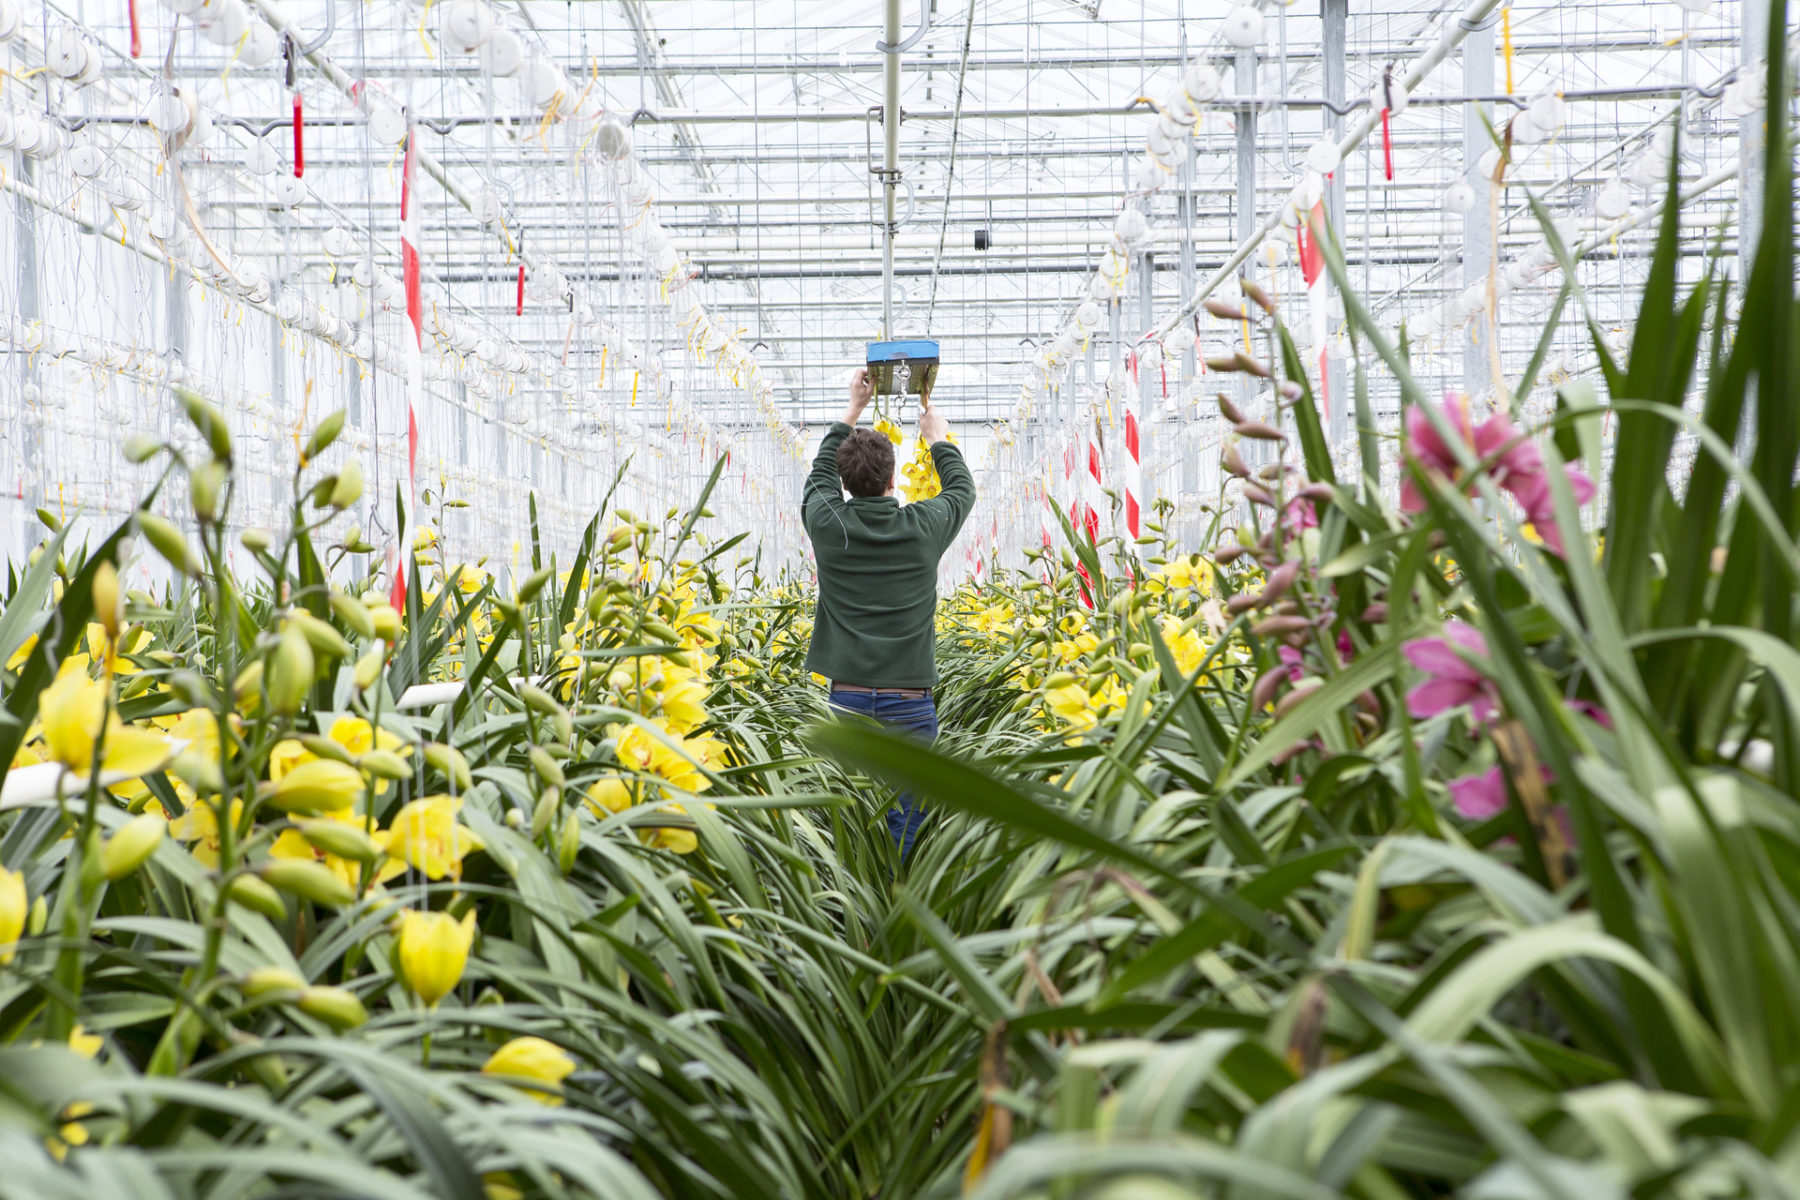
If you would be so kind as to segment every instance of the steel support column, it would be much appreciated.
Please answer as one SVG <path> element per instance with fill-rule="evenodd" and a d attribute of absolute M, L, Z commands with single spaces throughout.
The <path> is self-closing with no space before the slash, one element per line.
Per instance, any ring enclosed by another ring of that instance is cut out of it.
<path fill-rule="evenodd" d="M 1465 287 L 1482 282 L 1490 270 L 1490 249 L 1489 200 L 1491 181 L 1482 176 L 1477 163 L 1493 144 L 1486 122 L 1492 119 L 1491 106 L 1473 101 L 1464 108 L 1464 165 L 1477 200 L 1463 218 L 1462 281 Z M 1491 25 L 1471 33 L 1462 43 L 1463 85 L 1466 94 L 1480 95 L 1489 93 L 1494 86 L 1494 33 Z M 1463 341 L 1463 387 L 1472 396 L 1483 394 L 1490 388 L 1488 334 L 1484 321 L 1476 323 L 1474 336 Z"/>
<path fill-rule="evenodd" d="M 1760 236 L 1763 218 L 1767 140 L 1767 111 L 1757 110 L 1739 118 L 1739 151 L 1740 155 L 1738 241 L 1738 286 L 1741 290 L 1747 281 Z M 1762 72 L 1768 52 L 1769 0 L 1743 0 L 1739 10 L 1742 23 L 1739 61 L 1740 79 L 1752 72 Z M 1770 103 L 1783 103 L 1785 99 L 1771 96 Z"/>
<path fill-rule="evenodd" d="M 883 51 L 884 69 L 884 100 L 883 113 L 884 165 L 883 312 L 882 335 L 884 339 L 894 337 L 892 314 L 893 272 L 893 246 L 896 233 L 896 187 L 898 180 L 898 144 L 900 120 L 900 55 L 897 49 Z M 887 0 L 885 7 L 885 43 L 896 48 L 902 41 L 899 0 Z"/>
<path fill-rule="evenodd" d="M 1346 98 L 1345 50 L 1347 34 L 1348 0 L 1321 0 L 1323 71 L 1324 95 L 1327 101 L 1341 106 Z M 1348 410 L 1342 358 L 1327 353 L 1321 368 L 1327 416 L 1327 439 L 1333 447 L 1346 435 Z M 1327 180 L 1325 197 L 1329 226 L 1348 256 L 1350 248 L 1346 220 L 1346 178 L 1349 165 L 1346 160 Z M 1325 112 L 1329 137 L 1335 142 L 1343 138 L 1344 118 L 1327 107 Z M 1336 281 L 1328 275 L 1325 282 L 1328 313 L 1338 292 Z"/>

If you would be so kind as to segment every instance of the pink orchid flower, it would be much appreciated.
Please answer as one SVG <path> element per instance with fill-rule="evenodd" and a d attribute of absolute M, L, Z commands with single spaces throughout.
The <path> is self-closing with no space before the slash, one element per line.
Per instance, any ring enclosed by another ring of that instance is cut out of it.
<path fill-rule="evenodd" d="M 1508 804 L 1508 795 L 1501 767 L 1497 765 L 1487 771 L 1451 780 L 1447 783 L 1455 810 L 1460 816 L 1472 821 L 1486 821 L 1504 812 Z M 1549 810 L 1548 819 L 1558 828 L 1567 844 L 1574 845 L 1575 839 L 1571 821 L 1565 806 L 1558 805 Z M 1509 836 L 1495 844 L 1512 845 L 1516 840 Z M 1553 778 L 1547 767 L 1543 772 L 1547 783 Z"/>
<path fill-rule="evenodd" d="M 1505 810 L 1508 800 L 1501 768 L 1497 765 L 1488 771 L 1451 780 L 1447 783 L 1456 812 L 1466 819 L 1479 821 L 1488 820 Z"/>
<path fill-rule="evenodd" d="M 1489 474 L 1499 486 L 1507 487 L 1514 481 L 1536 476 L 1542 472 L 1542 454 L 1505 413 L 1496 413 L 1477 426 L 1467 397 L 1459 393 L 1446 393 L 1440 412 L 1456 431 L 1474 458 L 1481 460 L 1498 455 L 1489 466 Z M 1421 407 L 1413 406 L 1406 414 L 1407 450 L 1423 466 L 1455 479 L 1461 470 L 1455 456 Z M 1401 479 L 1401 510 L 1414 513 L 1425 508 L 1424 497 L 1409 474 Z"/>
<path fill-rule="evenodd" d="M 1430 677 L 1407 693 L 1408 711 L 1416 718 L 1428 718 L 1464 705 L 1469 707 L 1473 719 L 1479 723 L 1488 720 L 1498 710 L 1498 693 L 1493 683 L 1478 669 L 1457 653 L 1457 647 L 1478 658 L 1488 658 L 1488 648 L 1484 637 L 1477 629 L 1461 621 L 1452 620 L 1444 624 L 1443 637 L 1415 639 L 1405 644 L 1402 651 L 1412 665 Z"/>
<path fill-rule="evenodd" d="M 1531 524 L 1546 547 L 1560 557 L 1566 557 L 1564 540 L 1555 516 L 1553 495 L 1546 473 L 1541 470 L 1535 474 L 1524 477 L 1508 484 L 1508 488 L 1524 510 L 1525 520 Z M 1584 504 L 1595 495 L 1595 485 L 1585 472 L 1572 465 L 1565 465 L 1564 469 L 1576 506 Z"/>
<path fill-rule="evenodd" d="M 1306 529 L 1317 528 L 1319 524 L 1316 507 L 1312 499 L 1302 496 L 1297 496 L 1288 502 L 1283 511 L 1283 534 L 1285 538 L 1290 539 L 1300 536 Z"/>

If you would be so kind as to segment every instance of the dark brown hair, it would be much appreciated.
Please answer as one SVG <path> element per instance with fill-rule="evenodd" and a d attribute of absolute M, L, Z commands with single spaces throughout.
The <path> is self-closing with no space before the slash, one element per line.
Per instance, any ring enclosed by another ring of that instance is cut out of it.
<path fill-rule="evenodd" d="M 893 445 L 886 436 L 872 430 L 861 429 L 852 431 L 838 447 L 835 460 L 842 484 L 852 497 L 871 497 L 885 495 L 893 481 L 895 465 Z"/>

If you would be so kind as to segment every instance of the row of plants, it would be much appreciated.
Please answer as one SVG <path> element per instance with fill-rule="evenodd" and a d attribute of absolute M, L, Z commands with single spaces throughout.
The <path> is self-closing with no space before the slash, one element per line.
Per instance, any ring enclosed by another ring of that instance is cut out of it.
<path fill-rule="evenodd" d="M 191 437 L 125 446 L 166 469 L 144 508 L 99 545 L 76 546 L 59 526 L 6 580 L 0 762 L 0 1196 L 765 1197 L 1667 1197 L 1799 1195 L 1800 663 L 1792 635 L 1800 432 L 1790 206 L 1774 202 L 1735 328 L 1718 271 L 1682 291 L 1674 184 L 1627 363 L 1593 330 L 1603 387 L 1566 383 L 1546 427 L 1424 395 L 1352 289 L 1329 236 L 1320 239 L 1346 298 L 1363 473 L 1335 475 L 1301 363 L 1273 307 L 1252 309 L 1282 421 L 1263 425 L 1222 404 L 1240 439 L 1224 456 L 1233 483 L 1204 552 L 1165 536 L 1166 505 L 1141 545 L 1078 536 L 941 606 L 938 744 L 834 720 L 804 666 L 812 593 L 706 528 L 710 489 L 662 515 L 603 508 L 566 562 L 533 543 L 529 575 L 503 587 L 478 564 L 425 563 L 398 608 L 322 531 L 362 488 L 355 465 L 327 468 L 341 415 L 312 429 L 294 472 L 289 527 L 227 538 L 240 465 L 226 419 L 190 393 Z M 928 796 L 933 819 L 910 861 L 898 862 L 881 814 L 895 788 Z M 1567 280 L 1537 354 L 1506 394 L 1529 395 L 1559 320 L 1587 318 L 1575 271 L 1546 220 Z M 1392 374 L 1406 403 L 1402 445 L 1383 446 L 1367 403 L 1371 370 Z M 159 596 L 120 587 L 132 554 L 156 555 L 177 580 Z M 193 536 L 150 513 L 157 494 L 186 484 Z M 1690 476 L 1667 478 L 1678 433 L 1701 445 Z M 1374 485 L 1390 454 L 1407 465 L 1398 498 Z M 1783 155 L 1770 156 L 1771 198 L 1792 186 Z"/>

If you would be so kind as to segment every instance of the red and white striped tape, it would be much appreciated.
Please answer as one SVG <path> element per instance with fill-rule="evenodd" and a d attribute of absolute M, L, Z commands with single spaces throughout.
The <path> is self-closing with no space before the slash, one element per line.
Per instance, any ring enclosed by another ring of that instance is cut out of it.
<path fill-rule="evenodd" d="M 391 602 L 395 609 L 404 613 L 418 501 L 416 470 L 419 438 L 418 410 L 423 391 L 422 335 L 422 297 L 420 279 L 418 205 L 414 203 L 416 190 L 416 127 L 408 130 L 401 185 L 400 222 L 403 273 L 408 318 L 412 327 L 412 338 L 402 338 L 405 352 L 405 388 L 407 412 L 406 507 L 398 547 L 392 555 L 393 582 Z"/>
<path fill-rule="evenodd" d="M 1084 523 L 1089 538 L 1097 543 L 1100 538 L 1101 508 L 1105 501 L 1103 490 L 1103 450 L 1097 415 L 1087 441 L 1087 469 L 1085 478 Z"/>
<path fill-rule="evenodd" d="M 1124 445 L 1123 478 L 1125 497 L 1125 518 L 1128 535 L 1134 540 L 1140 535 L 1141 510 L 1140 503 L 1142 484 L 1140 448 L 1139 401 L 1137 389 L 1128 389 L 1124 404 Z"/>

